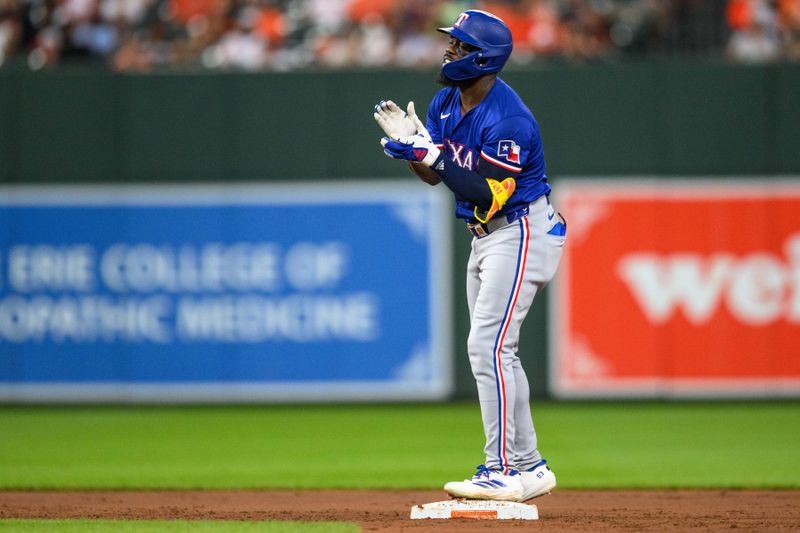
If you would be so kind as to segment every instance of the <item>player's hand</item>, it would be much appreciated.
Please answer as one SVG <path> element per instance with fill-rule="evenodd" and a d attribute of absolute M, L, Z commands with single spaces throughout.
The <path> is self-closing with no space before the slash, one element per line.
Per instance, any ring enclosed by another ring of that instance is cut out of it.
<path fill-rule="evenodd" d="M 440 155 L 440 150 L 432 142 L 429 135 L 419 134 L 396 138 L 383 137 L 380 141 L 386 155 L 392 158 L 418 162 L 430 168 Z"/>
<path fill-rule="evenodd" d="M 428 131 L 416 114 L 414 105 L 414 101 L 410 101 L 407 106 L 407 114 L 408 118 L 414 125 L 416 129 L 414 133 L 424 135 L 428 141 L 432 141 L 431 137 Z"/>
<path fill-rule="evenodd" d="M 409 116 L 392 101 L 382 101 L 375 106 L 374 118 L 385 134 L 391 138 L 395 138 L 411 136 L 418 133 L 418 127 L 411 117 Z M 413 103 L 410 103 L 410 108 L 413 112 Z"/>

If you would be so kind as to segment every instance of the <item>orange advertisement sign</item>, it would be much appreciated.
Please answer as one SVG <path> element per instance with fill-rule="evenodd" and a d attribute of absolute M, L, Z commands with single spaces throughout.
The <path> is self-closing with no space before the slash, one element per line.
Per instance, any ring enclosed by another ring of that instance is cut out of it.
<path fill-rule="evenodd" d="M 551 338 L 550 381 L 553 394 L 563 397 L 645 396 L 800 396 L 800 181 L 678 181 L 666 180 L 572 181 L 562 183 L 554 194 L 554 203 L 568 221 L 567 242 L 560 269 L 551 289 Z"/>

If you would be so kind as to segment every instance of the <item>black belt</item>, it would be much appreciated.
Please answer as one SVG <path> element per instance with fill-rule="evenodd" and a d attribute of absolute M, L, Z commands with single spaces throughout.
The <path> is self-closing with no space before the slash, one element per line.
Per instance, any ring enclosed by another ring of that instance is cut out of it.
<path fill-rule="evenodd" d="M 522 217 L 528 215 L 529 211 L 529 207 L 527 204 L 526 206 L 513 212 L 509 213 L 504 216 L 492 219 L 485 223 L 479 222 L 467 222 L 467 229 L 478 239 L 482 238 L 497 230 L 510 224 Z"/>

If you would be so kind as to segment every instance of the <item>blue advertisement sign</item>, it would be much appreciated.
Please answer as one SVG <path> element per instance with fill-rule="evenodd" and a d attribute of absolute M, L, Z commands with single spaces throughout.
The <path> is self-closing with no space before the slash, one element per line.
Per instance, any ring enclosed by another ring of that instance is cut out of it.
<path fill-rule="evenodd" d="M 419 400 L 444 398 L 452 389 L 449 306 L 450 200 L 436 189 L 414 183 L 356 182 L 339 184 L 135 186 L 0 188 L 0 401 L 237 401 Z"/>

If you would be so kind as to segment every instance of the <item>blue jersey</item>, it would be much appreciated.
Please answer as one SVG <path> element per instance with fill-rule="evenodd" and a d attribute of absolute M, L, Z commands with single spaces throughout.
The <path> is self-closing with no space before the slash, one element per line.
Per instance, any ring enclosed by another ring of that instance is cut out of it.
<path fill-rule="evenodd" d="M 437 93 L 428 108 L 427 127 L 433 141 L 455 164 L 467 170 L 478 172 L 485 177 L 500 179 L 513 176 L 517 182 L 515 191 L 504 207 L 496 216 L 508 214 L 528 205 L 542 195 L 549 194 L 550 188 L 547 182 L 542 144 L 538 125 L 533 115 L 513 89 L 498 77 L 493 86 L 480 104 L 462 116 L 459 89 L 448 86 Z M 474 221 L 473 209 L 475 205 L 456 194 L 456 217 Z"/>

